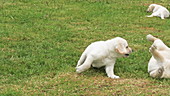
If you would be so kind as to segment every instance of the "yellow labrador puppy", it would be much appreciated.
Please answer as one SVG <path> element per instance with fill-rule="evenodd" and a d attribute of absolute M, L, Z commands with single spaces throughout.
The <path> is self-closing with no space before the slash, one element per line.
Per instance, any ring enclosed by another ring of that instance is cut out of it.
<path fill-rule="evenodd" d="M 152 56 L 148 64 L 148 71 L 151 77 L 158 78 L 170 78 L 170 48 L 169 48 L 162 42 L 163 41 L 149 34 L 148 36 L 147 34 L 147 38 L 148 40 L 153 42 L 153 43 L 149 50 L 150 50 L 150 51 L 152 55 Z"/>
<path fill-rule="evenodd" d="M 114 71 L 114 67 L 116 60 L 116 58 L 121 57 L 125 57 L 129 56 L 129 55 L 132 51 L 130 47 L 128 47 L 128 44 L 126 40 L 122 38 L 118 37 L 117 37 L 110 40 L 104 41 L 98 41 L 93 43 L 88 46 L 82 54 L 80 58 L 76 67 L 76 72 L 79 73 L 80 73 L 90 68 L 91 66 L 99 68 L 103 66 L 105 66 L 105 70 L 108 77 L 113 78 L 118 78 L 120 77 L 115 75 L 113 69 Z"/>
<path fill-rule="evenodd" d="M 169 17 L 170 14 L 168 10 L 164 7 L 160 5 L 156 4 L 152 4 L 148 7 L 147 12 L 154 12 L 150 15 L 146 17 L 151 17 L 156 16 L 157 17 L 161 17 L 161 19 L 165 19 L 165 18 Z"/>

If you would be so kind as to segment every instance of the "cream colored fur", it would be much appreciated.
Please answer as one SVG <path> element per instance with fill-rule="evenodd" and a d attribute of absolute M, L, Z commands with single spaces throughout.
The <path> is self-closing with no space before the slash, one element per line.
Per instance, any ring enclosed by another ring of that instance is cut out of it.
<path fill-rule="evenodd" d="M 150 50 L 149 48 L 151 55 L 152 53 L 152 56 L 148 64 L 148 71 L 151 77 L 158 78 L 170 78 L 170 48 L 165 45 L 162 41 L 162 40 L 159 39 L 151 35 L 147 35 L 147 39 L 152 42 L 153 42 L 153 43 L 150 48 Z"/>
<path fill-rule="evenodd" d="M 152 4 L 148 7 L 147 12 L 152 12 L 152 14 L 146 17 L 152 17 L 156 16 L 157 17 L 161 17 L 161 19 L 165 19 L 165 18 L 169 17 L 170 14 L 168 10 L 164 7 L 160 5 L 156 4 Z"/>
<path fill-rule="evenodd" d="M 113 78 L 119 78 L 119 76 L 116 76 L 114 73 L 114 66 L 117 58 L 120 57 L 127 57 L 131 52 L 132 51 L 130 47 L 128 47 L 128 44 L 126 40 L 122 38 L 118 37 L 117 37 L 110 40 L 104 41 L 98 41 L 93 43 L 88 46 L 82 54 L 77 64 L 76 68 L 76 72 L 79 73 L 80 73 L 90 68 L 91 66 L 99 68 L 103 66 L 105 66 L 105 70 L 108 77 Z"/>

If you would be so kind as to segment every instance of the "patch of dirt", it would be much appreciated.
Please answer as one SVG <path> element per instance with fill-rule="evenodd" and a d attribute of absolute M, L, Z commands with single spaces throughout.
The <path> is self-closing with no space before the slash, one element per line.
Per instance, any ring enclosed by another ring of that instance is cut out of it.
<path fill-rule="evenodd" d="M 92 95 L 96 94 L 109 95 L 107 94 L 114 95 L 123 95 L 123 96 L 128 93 L 130 95 L 132 95 L 137 94 L 135 95 L 143 94 L 147 95 L 156 94 L 162 94 L 167 95 L 169 88 L 167 85 L 162 85 L 157 82 L 148 79 L 144 79 L 138 78 L 140 79 L 134 78 L 128 78 L 112 79 L 105 76 L 99 76 L 101 75 L 90 77 L 86 75 L 74 73 L 66 73 L 58 75 L 58 79 L 61 79 L 65 78 L 65 82 L 73 81 L 78 82 L 77 85 L 71 85 L 73 86 L 77 86 L 77 88 L 75 88 L 75 92 L 81 92 L 85 93 L 82 95 Z M 61 84 L 60 86 L 62 86 Z"/>

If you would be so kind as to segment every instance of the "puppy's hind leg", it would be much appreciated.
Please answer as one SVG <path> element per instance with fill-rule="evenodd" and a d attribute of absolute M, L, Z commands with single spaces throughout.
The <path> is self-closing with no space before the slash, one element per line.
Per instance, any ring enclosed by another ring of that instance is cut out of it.
<path fill-rule="evenodd" d="M 161 14 L 160 18 L 161 16 L 161 19 L 165 19 L 164 12 L 161 12 L 160 16 Z"/>
<path fill-rule="evenodd" d="M 153 41 L 157 40 L 159 39 L 155 37 L 150 34 L 149 33 L 146 37 L 148 41 L 155 42 Z"/>
<path fill-rule="evenodd" d="M 164 15 L 161 15 L 161 19 L 165 19 Z"/>
<path fill-rule="evenodd" d="M 78 62 L 76 67 L 80 66 L 81 65 L 85 62 L 86 57 L 85 53 L 83 53 L 80 58 Z"/>
<path fill-rule="evenodd" d="M 76 72 L 79 73 L 80 73 L 90 68 L 93 61 L 93 57 L 91 56 L 87 56 L 83 64 L 79 66 L 76 67 Z"/>

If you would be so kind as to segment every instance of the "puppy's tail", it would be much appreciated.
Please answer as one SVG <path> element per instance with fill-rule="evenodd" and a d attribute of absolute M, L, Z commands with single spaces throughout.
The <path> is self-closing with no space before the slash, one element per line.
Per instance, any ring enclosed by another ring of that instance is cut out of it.
<path fill-rule="evenodd" d="M 146 37 L 148 41 L 154 42 L 154 41 L 158 39 L 158 38 L 155 37 L 150 34 L 149 33 Z"/>

